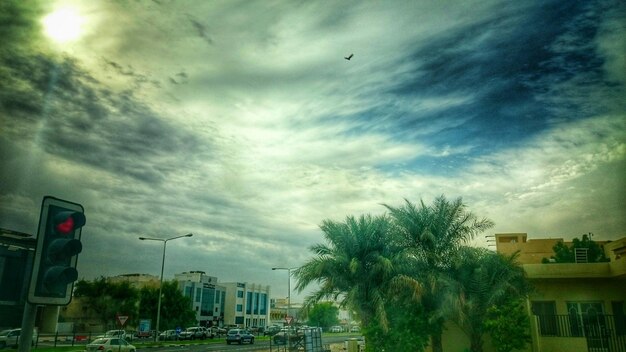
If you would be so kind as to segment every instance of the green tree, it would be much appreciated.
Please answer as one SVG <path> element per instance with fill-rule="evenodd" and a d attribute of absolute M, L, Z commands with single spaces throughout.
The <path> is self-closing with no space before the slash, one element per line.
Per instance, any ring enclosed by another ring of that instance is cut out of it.
<path fill-rule="evenodd" d="M 501 311 L 511 300 L 517 302 L 527 296 L 530 286 L 525 278 L 523 269 L 515 262 L 518 252 L 508 257 L 483 248 L 463 247 L 458 251 L 456 260 L 451 269 L 451 275 L 454 279 L 455 283 L 452 294 L 446 296 L 452 300 L 446 307 L 452 307 L 450 314 L 458 325 L 470 337 L 470 352 L 483 352 L 483 337 L 487 331 L 485 324 L 489 309 Z M 526 334 L 525 330 L 521 329 L 510 333 L 511 338 L 517 339 L 522 335 Z"/>
<path fill-rule="evenodd" d="M 389 210 L 394 226 L 395 239 L 399 247 L 406 248 L 403 255 L 409 260 L 410 276 L 421 285 L 421 302 L 412 304 L 420 304 L 428 320 L 428 333 L 430 334 L 433 352 L 443 352 L 442 335 L 446 319 L 450 317 L 450 311 L 446 305 L 453 293 L 449 288 L 454 286 L 454 279 L 448 275 L 460 248 L 476 235 L 492 227 L 494 223 L 487 219 L 478 219 L 476 215 L 468 211 L 460 198 L 449 202 L 443 195 L 435 199 L 432 205 L 426 205 L 422 200 L 418 206 L 406 200 L 404 205 L 399 207 L 385 206 Z"/>
<path fill-rule="evenodd" d="M 116 318 L 117 314 L 129 315 L 128 325 L 136 325 L 138 321 L 137 312 L 137 308 L 139 301 L 139 293 L 135 288 L 131 287 L 128 282 L 114 283 L 109 282 L 106 278 L 101 277 L 91 282 L 84 280 L 80 280 L 75 284 L 74 297 L 79 298 L 85 298 L 81 300 L 85 307 L 99 318 L 99 319 L 106 327 L 114 327 L 118 324 Z"/>
<path fill-rule="evenodd" d="M 490 335 L 494 346 L 497 352 L 509 352 L 515 349 L 520 350 L 524 349 L 527 343 L 531 343 L 531 338 L 529 334 L 530 328 L 529 316 L 525 307 L 524 300 L 520 299 L 516 300 L 509 300 L 502 304 L 497 306 L 493 306 L 488 309 L 486 319 L 484 323 L 485 329 Z"/>
<path fill-rule="evenodd" d="M 329 326 L 337 325 L 339 322 L 338 316 L 339 308 L 334 305 L 330 302 L 321 302 L 323 303 L 318 303 L 312 306 L 308 313 L 308 325 L 312 326 L 323 327 L 326 331 Z"/>
<path fill-rule="evenodd" d="M 571 246 L 566 245 L 563 241 L 559 241 L 553 246 L 554 256 L 551 257 L 555 263 L 575 263 L 575 255 L 576 249 L 581 249 L 579 248 L 587 249 L 587 259 L 589 263 L 600 262 L 608 262 L 609 260 L 605 255 L 603 247 L 598 244 L 590 238 L 589 234 L 583 234 L 582 239 L 574 238 Z M 543 258 L 541 263 L 550 263 L 549 259 Z"/>
<path fill-rule="evenodd" d="M 402 290 L 394 294 L 389 294 L 385 306 L 388 319 L 388 329 L 383 329 L 381 324 L 374 323 L 364 328 L 363 333 L 368 337 L 367 344 L 374 344 L 380 347 L 375 351 L 392 351 L 396 352 L 411 351 L 423 351 L 428 344 L 428 334 L 423 332 L 427 331 L 428 325 L 427 319 L 420 305 L 414 304 L 415 298 L 410 290 Z"/>
<path fill-rule="evenodd" d="M 388 298 L 389 290 L 402 284 L 410 285 L 412 281 L 396 272 L 396 263 L 402 252 L 401 248 L 395 246 L 391 239 L 390 222 L 387 216 L 377 216 L 363 215 L 357 219 L 349 215 L 344 222 L 325 220 L 320 227 L 328 244 L 316 244 L 309 249 L 316 255 L 293 273 L 297 280 L 296 288 L 301 291 L 313 282 L 319 283 L 319 289 L 306 298 L 306 305 L 310 306 L 324 299 L 339 300 L 341 305 L 355 312 L 361 321 L 368 341 L 367 347 L 368 351 L 380 351 L 385 347 L 378 344 L 376 339 L 369 335 L 371 326 L 375 325 L 387 332 L 389 323 L 385 308 L 385 302 Z"/>
<path fill-rule="evenodd" d="M 160 330 L 174 329 L 177 327 L 187 327 L 197 324 L 195 312 L 193 311 L 191 298 L 183 295 L 176 281 L 163 281 L 162 294 L 160 324 Z M 139 310 L 139 315 L 141 319 L 151 319 L 154 328 L 156 327 L 159 287 L 143 287 L 140 291 L 141 300 Z"/>

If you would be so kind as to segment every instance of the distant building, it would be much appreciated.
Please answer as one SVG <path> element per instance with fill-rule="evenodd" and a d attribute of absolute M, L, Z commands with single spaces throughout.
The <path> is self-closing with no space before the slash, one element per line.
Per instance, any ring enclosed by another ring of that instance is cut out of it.
<path fill-rule="evenodd" d="M 181 273 L 175 275 L 175 279 L 184 296 L 191 298 L 193 311 L 196 313 L 196 320 L 200 326 L 224 326 L 224 313 L 226 293 L 226 288 L 218 283 L 217 277 L 207 275 L 202 271 L 191 271 Z"/>
<path fill-rule="evenodd" d="M 29 234 L 0 228 L 0 329 L 21 327 L 21 323 L 29 285 L 36 239 Z M 40 332 L 56 332 L 58 313 L 58 306 L 38 306 L 35 325 Z"/>
<path fill-rule="evenodd" d="M 128 282 L 132 288 L 140 289 L 146 287 L 158 288 L 160 283 L 160 277 L 152 275 L 146 274 L 132 273 L 134 274 L 124 274 L 107 278 L 107 282 L 114 283 Z"/>
<path fill-rule="evenodd" d="M 267 325 L 271 325 L 274 324 L 279 325 L 287 323 L 287 317 L 291 317 L 291 318 L 295 323 L 300 322 L 300 317 L 299 313 L 303 307 L 302 303 L 294 302 L 289 302 L 288 298 L 272 298 L 271 301 L 270 324 Z"/>
<path fill-rule="evenodd" d="M 226 289 L 224 313 L 224 325 L 236 325 L 242 327 L 264 327 L 269 325 L 270 319 L 270 286 L 247 283 L 233 282 L 235 283 L 221 283 Z"/>

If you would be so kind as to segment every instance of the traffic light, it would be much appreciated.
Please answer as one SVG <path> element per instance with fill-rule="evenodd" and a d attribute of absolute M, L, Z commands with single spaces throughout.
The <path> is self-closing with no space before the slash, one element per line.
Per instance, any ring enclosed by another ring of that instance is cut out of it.
<path fill-rule="evenodd" d="M 28 298 L 28 302 L 32 304 L 57 305 L 66 305 L 70 303 L 73 283 L 78 277 L 76 266 L 78 254 L 82 251 L 81 234 L 81 229 L 85 224 L 86 220 L 82 205 L 53 197 L 47 196 L 43 199 L 38 230 L 37 244 L 31 277 Z"/>

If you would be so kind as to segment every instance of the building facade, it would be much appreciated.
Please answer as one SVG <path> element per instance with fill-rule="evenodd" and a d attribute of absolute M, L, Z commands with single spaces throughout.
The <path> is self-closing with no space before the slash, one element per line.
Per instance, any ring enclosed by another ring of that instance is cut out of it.
<path fill-rule="evenodd" d="M 7 328 L 16 328 L 21 326 L 22 319 L 27 295 L 36 244 L 36 239 L 29 234 L 0 228 L 0 330 Z M 35 326 L 39 332 L 56 332 L 59 308 L 55 306 L 37 306 Z"/>
<path fill-rule="evenodd" d="M 270 319 L 270 286 L 247 283 L 234 282 L 232 283 L 224 283 L 222 284 L 226 289 L 224 317 L 224 322 L 226 326 L 251 327 L 264 327 L 269 325 Z"/>
<path fill-rule="evenodd" d="M 497 252 L 508 255 L 518 252 L 517 261 L 523 268 L 527 278 L 534 288 L 527 301 L 527 309 L 531 325 L 531 343 L 522 352 L 626 352 L 626 237 L 613 241 L 595 241 L 602 247 L 609 262 L 593 263 L 587 262 L 583 256 L 577 263 L 543 263 L 544 258 L 548 259 L 554 255 L 553 246 L 564 239 L 556 238 L 528 239 L 527 233 L 503 233 L 494 235 Z M 468 337 L 454 322 L 448 322 L 443 337 L 443 350 L 448 351 L 462 351 L 468 349 L 470 342 Z M 496 351 L 488 336 L 484 336 L 483 352 L 492 352 Z M 433 351 L 429 345 L 426 351 Z M 564 241 L 569 247 L 571 243 Z"/>
<path fill-rule="evenodd" d="M 552 248 L 557 242 L 564 241 L 560 238 L 544 239 L 528 239 L 525 233 L 495 234 L 497 252 L 509 254 L 519 251 L 519 259 L 529 280 L 536 290 L 530 295 L 528 304 L 531 321 L 532 350 L 537 352 L 550 351 L 558 352 L 563 351 L 617 351 L 626 352 L 626 237 L 613 241 L 596 241 L 603 249 L 610 262 L 590 263 L 582 250 L 575 263 L 542 263 L 543 259 L 554 255 Z"/>
<path fill-rule="evenodd" d="M 160 284 L 160 277 L 158 276 L 147 274 L 134 273 L 130 274 L 124 274 L 106 278 L 109 283 L 119 283 L 126 282 L 132 287 L 136 289 L 140 289 L 146 287 L 158 288 Z"/>
<path fill-rule="evenodd" d="M 224 315 L 226 295 L 226 288 L 217 282 L 217 277 L 207 275 L 202 271 L 191 271 L 181 273 L 175 275 L 175 279 L 184 296 L 190 297 L 192 302 L 192 307 L 196 315 L 196 320 L 200 326 L 224 326 Z"/>

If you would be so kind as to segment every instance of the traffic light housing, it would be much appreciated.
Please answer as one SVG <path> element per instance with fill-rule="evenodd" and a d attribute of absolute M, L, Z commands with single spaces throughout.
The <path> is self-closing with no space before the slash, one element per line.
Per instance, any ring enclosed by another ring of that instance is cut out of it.
<path fill-rule="evenodd" d="M 79 277 L 76 268 L 78 254 L 82 251 L 81 234 L 81 228 L 85 225 L 86 221 L 82 205 L 53 197 L 47 196 L 43 199 L 38 230 L 37 243 L 28 296 L 28 302 L 32 304 L 57 305 L 66 305 L 70 302 L 74 282 Z"/>

